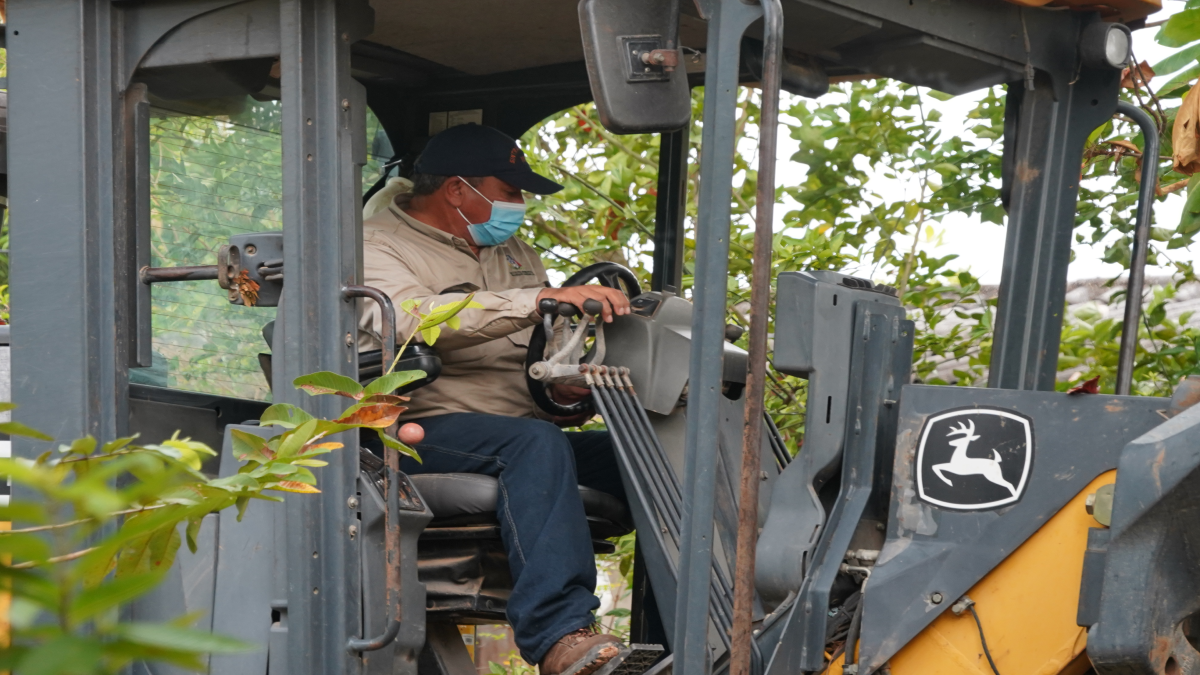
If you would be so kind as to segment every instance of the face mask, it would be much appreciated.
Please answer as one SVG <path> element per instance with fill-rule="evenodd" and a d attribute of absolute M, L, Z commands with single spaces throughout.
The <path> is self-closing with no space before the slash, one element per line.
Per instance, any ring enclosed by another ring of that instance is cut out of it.
<path fill-rule="evenodd" d="M 492 205 L 491 217 L 483 223 L 473 224 L 458 210 L 460 214 L 468 224 L 468 230 L 472 238 L 478 246 L 494 246 L 502 243 L 513 236 L 525 221 L 526 205 L 507 202 L 489 200 L 463 178 L 464 183 Z"/>

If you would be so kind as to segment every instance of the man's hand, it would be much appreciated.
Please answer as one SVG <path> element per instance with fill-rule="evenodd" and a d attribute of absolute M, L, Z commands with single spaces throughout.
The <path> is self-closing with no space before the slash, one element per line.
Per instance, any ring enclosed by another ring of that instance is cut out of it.
<path fill-rule="evenodd" d="M 598 300 L 602 305 L 602 315 L 604 322 L 610 323 L 615 315 L 624 315 L 629 314 L 631 310 L 628 298 L 619 290 L 596 285 L 588 285 L 560 288 L 547 288 L 542 290 L 537 297 L 537 301 L 549 298 L 574 305 L 582 311 L 583 303 L 589 299 Z"/>
<path fill-rule="evenodd" d="M 591 389 L 562 384 L 553 384 L 547 390 L 551 399 L 562 405 L 571 405 L 591 397 Z M 576 415 L 563 417 L 557 416 L 553 418 L 553 423 L 560 427 L 573 427 L 583 425 L 591 416 L 590 412 Z"/>
<path fill-rule="evenodd" d="M 562 405 L 571 405 L 591 397 L 591 390 L 588 388 L 562 384 L 552 384 L 549 388 L 549 394 L 552 400 Z"/>

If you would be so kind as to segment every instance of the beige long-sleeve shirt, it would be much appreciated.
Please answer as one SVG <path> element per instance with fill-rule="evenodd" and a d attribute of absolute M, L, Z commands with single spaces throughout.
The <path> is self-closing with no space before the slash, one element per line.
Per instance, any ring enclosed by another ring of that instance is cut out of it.
<path fill-rule="evenodd" d="M 454 412 L 473 412 L 519 417 L 534 417 L 537 410 L 525 384 L 524 365 L 529 338 L 540 319 L 536 311 L 537 296 L 548 280 L 541 260 L 531 247 L 514 237 L 497 246 L 481 248 L 477 258 L 465 240 L 414 219 L 402 210 L 409 198 L 401 194 L 391 206 L 364 221 L 364 283 L 388 294 L 397 309 L 397 338 L 401 343 L 415 328 L 418 320 L 398 309 L 408 299 L 419 300 L 421 313 L 462 299 L 472 292 L 483 308 L 462 310 L 458 330 L 443 325 L 434 346 L 440 351 L 443 367 L 441 376 L 433 383 L 413 392 L 407 419 Z M 380 349 L 381 319 L 375 302 L 363 301 L 358 344 L 361 351 Z"/>

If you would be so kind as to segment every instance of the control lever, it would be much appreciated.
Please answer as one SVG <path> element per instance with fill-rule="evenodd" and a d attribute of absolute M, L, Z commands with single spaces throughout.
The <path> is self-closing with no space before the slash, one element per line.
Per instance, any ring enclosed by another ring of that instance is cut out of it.
<path fill-rule="evenodd" d="M 258 268 L 259 274 L 267 281 L 283 281 L 283 264 L 284 262 L 282 258 L 279 258 L 266 261 L 260 264 Z"/>
<path fill-rule="evenodd" d="M 597 366 L 603 364 L 606 352 L 605 342 L 603 328 L 603 322 L 597 318 L 603 309 L 603 305 L 600 301 L 593 299 L 588 299 L 583 304 L 584 312 L 595 321 L 595 340 L 594 345 L 595 349 L 590 363 Z"/>
<path fill-rule="evenodd" d="M 543 327 L 551 356 L 530 366 L 529 373 L 534 379 L 545 382 L 560 382 L 583 386 L 584 381 L 579 369 L 583 354 L 583 344 L 593 320 L 596 321 L 596 333 L 595 350 L 590 361 L 594 365 L 602 364 L 605 354 L 605 346 L 602 323 L 596 318 L 603 309 L 602 303 L 591 298 L 583 302 L 583 313 L 576 305 L 547 298 L 538 302 L 538 308 L 543 317 Z M 554 328 L 554 318 L 556 314 L 568 321 L 573 317 L 582 315 L 582 319 L 578 324 L 567 342 L 560 348 Z"/>

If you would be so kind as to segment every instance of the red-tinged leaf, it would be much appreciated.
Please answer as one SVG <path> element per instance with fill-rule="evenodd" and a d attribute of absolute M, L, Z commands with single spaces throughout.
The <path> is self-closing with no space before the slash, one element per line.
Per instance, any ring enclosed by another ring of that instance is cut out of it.
<path fill-rule="evenodd" d="M 280 481 L 270 485 L 269 489 L 273 489 L 288 492 L 306 494 L 316 494 L 321 492 L 315 487 L 296 481 Z"/>
<path fill-rule="evenodd" d="M 385 404 L 381 404 L 362 407 L 346 416 L 335 421 L 340 424 L 351 424 L 383 429 L 391 426 L 406 409 L 400 406 Z"/>
<path fill-rule="evenodd" d="M 1068 394 L 1096 394 L 1100 393 L 1099 382 L 1099 376 L 1086 380 L 1086 381 L 1068 391 Z"/>
<path fill-rule="evenodd" d="M 312 444 L 304 446 L 298 454 L 301 455 L 306 455 L 323 454 L 326 452 L 343 448 L 345 444 L 334 442 L 325 442 L 327 443 Z"/>
<path fill-rule="evenodd" d="M 232 449 L 235 456 L 239 461 L 254 461 L 265 463 L 275 458 L 275 453 L 268 447 L 266 439 L 234 428 L 231 433 L 232 439 Z"/>

